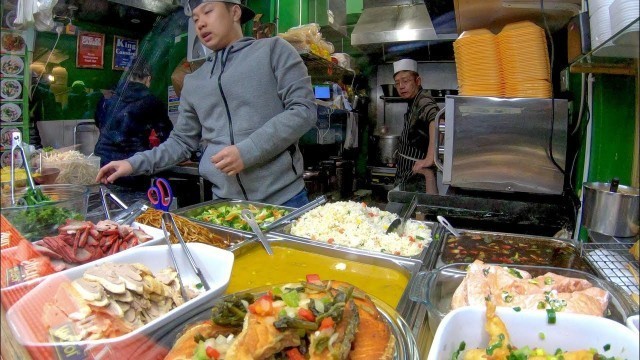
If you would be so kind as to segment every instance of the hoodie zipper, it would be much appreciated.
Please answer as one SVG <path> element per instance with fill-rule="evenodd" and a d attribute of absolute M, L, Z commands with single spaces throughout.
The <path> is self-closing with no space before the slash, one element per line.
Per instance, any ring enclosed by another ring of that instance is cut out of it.
<path fill-rule="evenodd" d="M 218 86 L 222 97 L 226 112 L 228 121 L 229 132 L 229 136 L 231 145 L 235 145 L 233 130 L 233 124 L 227 100 L 222 87 L 221 82 L 221 77 L 224 71 L 227 59 L 232 48 L 232 45 L 229 49 L 225 49 L 223 51 L 221 58 L 221 69 L 220 73 L 218 77 Z M 245 200 L 249 200 L 244 186 L 243 185 L 239 174 L 234 175 L 243 194 Z M 226 50 L 226 58 L 225 55 L 225 50 Z M 213 68 L 212 71 L 213 74 Z"/>

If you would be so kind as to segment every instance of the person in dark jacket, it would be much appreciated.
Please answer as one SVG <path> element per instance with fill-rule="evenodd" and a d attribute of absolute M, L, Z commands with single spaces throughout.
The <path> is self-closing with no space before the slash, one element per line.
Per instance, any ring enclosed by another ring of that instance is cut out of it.
<path fill-rule="evenodd" d="M 161 142 L 165 141 L 173 128 L 167 114 L 166 106 L 150 92 L 149 87 L 151 80 L 151 67 L 146 61 L 139 59 L 132 61 L 133 66 L 129 69 L 130 73 L 128 78 L 112 97 L 100 101 L 96 109 L 95 120 L 100 131 L 100 135 L 95 148 L 94 153 L 101 158 L 101 167 L 112 161 L 127 159 L 136 153 L 151 149 L 149 138 L 153 131 Z M 124 177 L 115 182 L 116 185 L 143 190 L 149 187 L 151 177 L 141 175 Z"/>

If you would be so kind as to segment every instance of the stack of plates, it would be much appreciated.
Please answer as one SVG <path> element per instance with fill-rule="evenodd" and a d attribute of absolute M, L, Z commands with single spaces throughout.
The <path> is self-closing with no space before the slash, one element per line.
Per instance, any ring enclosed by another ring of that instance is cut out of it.
<path fill-rule="evenodd" d="M 502 72 L 504 79 L 504 93 L 505 97 L 551 98 L 552 92 L 550 77 L 550 67 L 545 34 L 543 29 L 529 21 L 507 24 L 497 36 L 498 48 L 501 60 Z"/>
<path fill-rule="evenodd" d="M 496 40 L 496 36 L 488 30 L 484 29 L 478 29 L 463 32 L 453 45 L 455 54 L 457 75 L 459 86 L 459 94 L 467 96 L 503 96 L 503 84 L 500 66 L 500 60 Z"/>
<path fill-rule="evenodd" d="M 609 10 L 611 29 L 611 34 L 616 34 L 640 16 L 640 3 L 636 0 L 616 0 L 610 5 Z M 634 25 L 624 31 L 624 33 L 617 37 L 614 41 L 616 44 L 631 45 L 638 46 L 639 40 L 640 25 L 637 21 Z"/>
<path fill-rule="evenodd" d="M 613 0 L 590 0 L 589 5 L 590 31 L 591 35 L 592 48 L 595 48 L 611 37 L 611 24 L 609 12 L 609 7 L 613 2 Z"/>

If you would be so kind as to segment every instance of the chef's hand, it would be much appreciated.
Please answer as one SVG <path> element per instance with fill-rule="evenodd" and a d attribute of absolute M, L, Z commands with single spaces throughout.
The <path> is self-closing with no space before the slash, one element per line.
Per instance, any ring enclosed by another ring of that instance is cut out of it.
<path fill-rule="evenodd" d="M 110 162 L 99 170 L 96 180 L 97 182 L 105 184 L 112 183 L 117 179 L 121 177 L 130 175 L 133 171 L 131 164 L 125 160 L 119 160 Z"/>
<path fill-rule="evenodd" d="M 226 174 L 230 176 L 234 176 L 240 172 L 244 169 L 244 164 L 238 149 L 235 145 L 231 145 L 224 148 L 215 155 L 211 157 L 211 161 L 217 169 Z"/>
<path fill-rule="evenodd" d="M 422 169 L 431 167 L 434 165 L 434 161 L 433 157 L 428 157 L 426 158 L 415 162 L 412 169 L 413 173 L 420 173 Z"/>

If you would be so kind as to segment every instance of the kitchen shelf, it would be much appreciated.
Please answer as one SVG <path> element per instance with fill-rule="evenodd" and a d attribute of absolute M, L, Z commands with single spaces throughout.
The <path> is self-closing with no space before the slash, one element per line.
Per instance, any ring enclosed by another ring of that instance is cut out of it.
<path fill-rule="evenodd" d="M 316 80 L 330 80 L 334 81 L 339 80 L 347 82 L 347 80 L 351 80 L 350 83 L 355 77 L 355 71 L 344 68 L 334 63 L 308 51 L 298 51 L 308 69 L 310 76 Z"/>
<path fill-rule="evenodd" d="M 573 73 L 599 73 L 636 76 L 637 72 L 639 48 L 639 37 L 637 31 L 628 31 L 631 27 L 636 26 L 640 23 L 640 16 L 590 52 L 582 56 L 570 65 L 570 71 Z"/>

